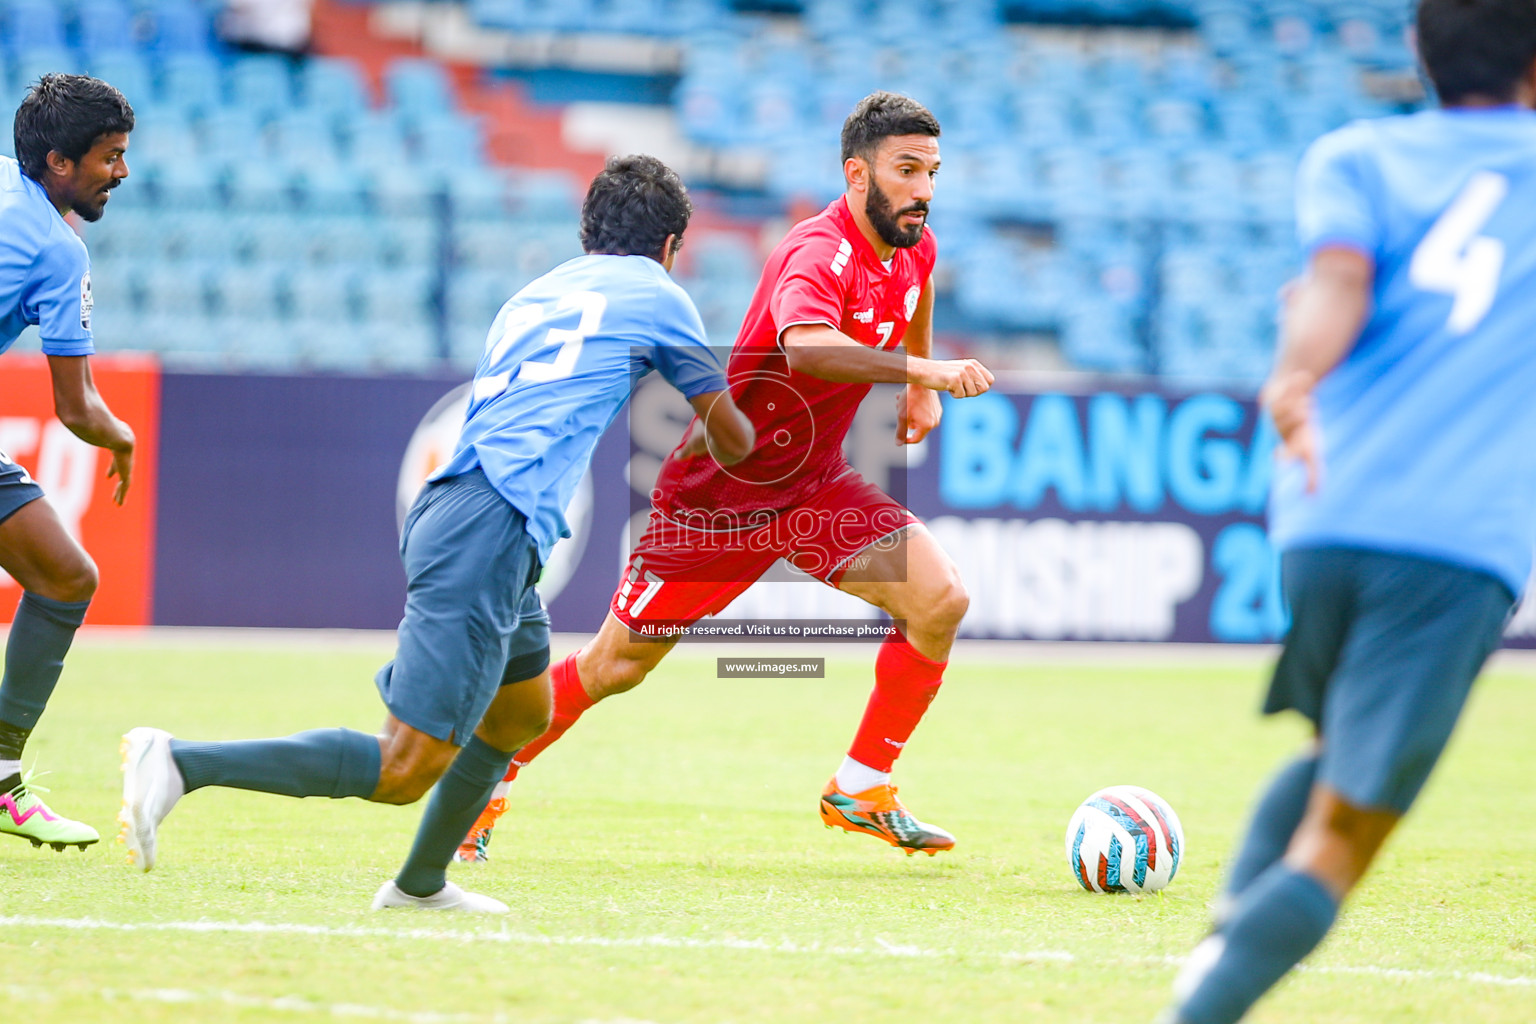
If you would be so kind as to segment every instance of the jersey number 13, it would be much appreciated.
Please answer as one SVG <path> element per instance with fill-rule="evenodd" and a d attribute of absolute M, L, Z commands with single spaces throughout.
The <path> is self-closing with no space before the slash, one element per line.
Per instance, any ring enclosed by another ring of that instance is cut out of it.
<path fill-rule="evenodd" d="M 550 327 L 541 343 L 531 349 L 525 347 L 517 353 L 516 379 L 540 382 L 554 381 L 568 376 L 574 371 L 584 340 L 599 330 L 606 307 L 606 298 L 600 292 L 578 291 L 565 295 L 555 304 L 553 315 L 579 311 L 579 320 L 574 329 Z M 474 399 L 479 400 L 494 398 L 507 390 L 514 376 L 512 367 L 497 369 L 507 363 L 515 348 L 545 322 L 546 312 L 543 303 L 529 303 L 511 311 L 504 322 L 502 335 L 489 349 L 486 374 L 474 381 Z M 544 356 L 553 348 L 552 359 L 533 357 Z"/>

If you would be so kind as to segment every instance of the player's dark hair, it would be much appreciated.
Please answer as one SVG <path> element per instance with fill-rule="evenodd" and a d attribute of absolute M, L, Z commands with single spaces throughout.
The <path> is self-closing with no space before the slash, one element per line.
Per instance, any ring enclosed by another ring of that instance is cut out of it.
<path fill-rule="evenodd" d="M 855 156 L 870 160 L 884 138 L 905 135 L 923 135 L 937 138 L 942 134 L 938 120 L 925 106 L 910 97 L 886 91 L 877 91 L 860 101 L 844 122 L 841 135 L 841 155 L 843 162 Z"/>
<path fill-rule="evenodd" d="M 1505 102 L 1513 100 L 1519 83 L 1536 61 L 1536 4 L 1530 0 L 1419 0 L 1416 17 L 1416 35 L 1421 61 L 1443 104 L 1453 105 L 1474 96 Z"/>
<path fill-rule="evenodd" d="M 135 124 L 134 112 L 122 92 L 105 82 L 85 75 L 52 73 L 44 75 L 32 86 L 16 112 L 13 127 L 15 153 L 24 173 L 39 182 L 46 176 L 48 152 L 56 151 L 71 161 L 79 161 L 104 134 L 132 132 Z"/>
<path fill-rule="evenodd" d="M 691 216 L 692 206 L 685 187 L 676 173 L 655 157 L 644 155 L 610 157 L 605 167 L 592 181 L 583 204 L 580 228 L 581 243 L 585 252 L 624 255 L 641 255 L 660 258 L 670 254 L 662 252 L 668 235 L 676 236 L 672 252 L 679 248 Z"/>

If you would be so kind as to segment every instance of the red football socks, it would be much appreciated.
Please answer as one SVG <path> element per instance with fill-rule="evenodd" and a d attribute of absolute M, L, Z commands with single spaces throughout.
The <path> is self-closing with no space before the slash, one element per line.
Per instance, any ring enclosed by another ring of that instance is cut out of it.
<path fill-rule="evenodd" d="M 876 683 L 848 756 L 871 769 L 888 772 L 937 693 L 947 664 L 930 660 L 917 651 L 898 633 L 883 641 L 877 656 L 875 668 Z"/>
<path fill-rule="evenodd" d="M 511 782 L 517 777 L 518 771 L 532 761 L 541 752 L 560 738 L 595 701 L 587 694 L 581 683 L 576 664 L 577 653 L 573 653 L 553 667 L 551 674 L 553 712 L 550 726 L 542 735 L 522 748 L 515 754 L 503 781 Z"/>

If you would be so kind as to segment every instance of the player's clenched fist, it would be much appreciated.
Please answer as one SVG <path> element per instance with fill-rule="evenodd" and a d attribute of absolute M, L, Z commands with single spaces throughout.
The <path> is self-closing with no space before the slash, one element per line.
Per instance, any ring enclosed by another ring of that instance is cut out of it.
<path fill-rule="evenodd" d="M 924 361 L 928 364 L 915 382 L 936 391 L 946 391 L 956 398 L 974 397 L 987 391 L 994 381 L 994 375 L 976 359 L 967 359 Z"/>

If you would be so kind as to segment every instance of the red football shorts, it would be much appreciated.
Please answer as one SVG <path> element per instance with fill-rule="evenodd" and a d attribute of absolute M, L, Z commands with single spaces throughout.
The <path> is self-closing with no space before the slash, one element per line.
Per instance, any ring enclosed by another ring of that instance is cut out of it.
<path fill-rule="evenodd" d="M 887 544 L 894 547 L 905 527 L 920 522 L 911 512 L 851 469 L 806 503 L 775 513 L 697 512 L 687 516 L 666 516 L 653 510 L 647 529 L 636 545 L 610 607 L 614 615 L 633 630 L 641 622 L 686 625 L 720 612 L 780 559 L 834 587 L 871 545 Z"/>

